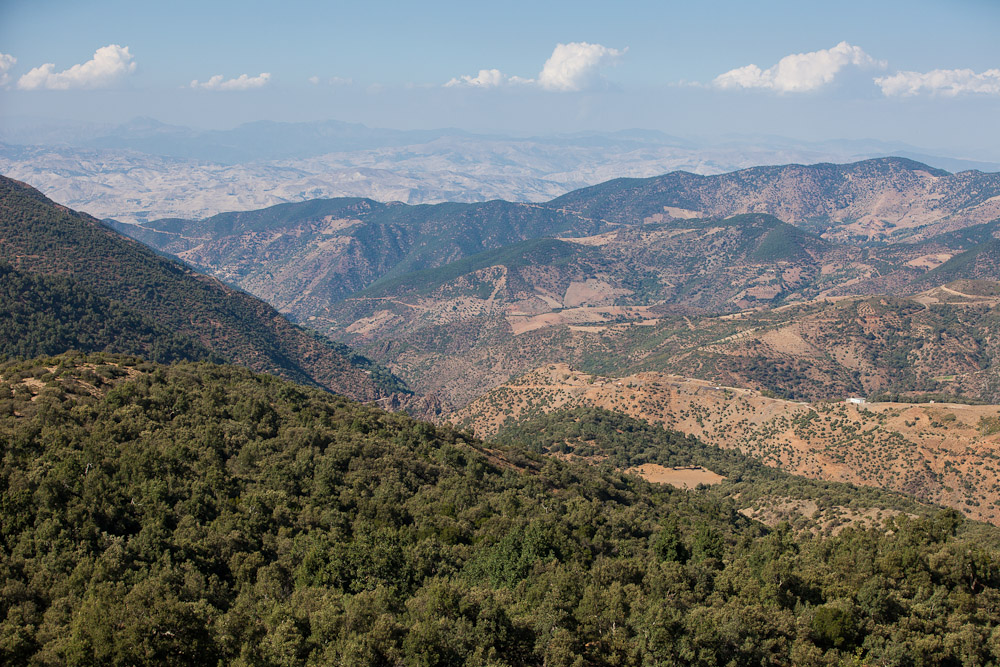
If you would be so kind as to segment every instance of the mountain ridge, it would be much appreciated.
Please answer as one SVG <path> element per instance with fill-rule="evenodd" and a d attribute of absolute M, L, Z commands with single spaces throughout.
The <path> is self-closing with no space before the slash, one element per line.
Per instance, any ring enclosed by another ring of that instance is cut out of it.
<path fill-rule="evenodd" d="M 377 399 L 382 393 L 370 375 L 376 367 L 361 357 L 354 359 L 342 349 L 290 323 L 271 308 L 251 295 L 226 286 L 215 278 L 199 275 L 177 261 L 160 256 L 139 242 L 121 235 L 94 218 L 54 203 L 30 186 L 0 176 L 0 257 L 22 272 L 69 277 L 87 289 L 189 337 L 220 356 L 262 371 L 274 372 L 362 398 Z"/>
<path fill-rule="evenodd" d="M 809 223 L 826 237 L 844 240 L 859 236 L 883 241 L 893 237 L 917 240 L 955 229 L 1000 218 L 1000 175 L 977 172 L 948 173 L 906 158 L 878 158 L 844 165 L 831 163 L 755 167 L 725 174 L 703 176 L 682 171 L 645 179 L 619 179 L 569 193 L 549 202 L 585 215 L 623 222 L 641 220 L 664 214 L 663 206 L 674 207 L 708 217 L 724 217 L 747 212 L 767 212 L 785 221 L 801 224 Z M 911 209 L 920 204 L 925 208 L 923 214 L 914 215 Z M 878 178 L 887 183 L 883 192 L 877 189 Z"/>

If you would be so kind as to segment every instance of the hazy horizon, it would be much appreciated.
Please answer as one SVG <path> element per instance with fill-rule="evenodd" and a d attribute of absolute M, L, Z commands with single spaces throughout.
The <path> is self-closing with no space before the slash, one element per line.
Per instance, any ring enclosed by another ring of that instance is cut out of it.
<path fill-rule="evenodd" d="M 1000 113 L 1000 5 L 982 0 L 866 3 L 855 1 L 820 7 L 782 1 L 750 5 L 732 0 L 694 7 L 632 1 L 612 7 L 593 3 L 507 3 L 504 11 L 443 1 L 420 7 L 391 4 L 367 7 L 298 2 L 279 7 L 263 3 L 198 3 L 142 4 L 106 0 L 88 3 L 11 1 L 0 10 L 0 125 L 24 117 L 119 124 L 137 116 L 204 129 L 229 129 L 251 121 L 305 122 L 332 119 L 397 130 L 459 128 L 472 132 L 526 135 L 642 128 L 679 136 L 778 135 L 799 141 L 872 140 L 903 143 L 981 160 L 1000 161 L 1000 134 L 992 130 Z"/>

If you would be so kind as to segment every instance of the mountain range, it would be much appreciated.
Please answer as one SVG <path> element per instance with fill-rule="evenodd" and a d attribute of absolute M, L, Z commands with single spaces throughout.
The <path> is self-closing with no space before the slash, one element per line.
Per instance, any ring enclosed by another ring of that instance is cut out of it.
<path fill-rule="evenodd" d="M 0 133 L 0 172 L 29 183 L 56 200 L 96 216 L 134 222 L 166 217 L 204 218 L 225 211 L 251 210 L 275 204 L 319 198 L 351 196 L 409 203 L 470 202 L 498 199 L 543 202 L 575 189 L 621 177 L 651 177 L 673 170 L 712 175 L 764 164 L 844 162 L 889 155 L 903 155 L 952 171 L 1000 171 L 1000 163 L 935 155 L 933 150 L 875 141 L 805 142 L 770 136 L 703 138 L 686 139 L 648 130 L 533 136 L 475 134 L 453 129 L 401 131 L 333 121 L 306 123 L 253 122 L 230 130 L 198 130 L 139 117 L 120 126 L 100 125 L 68 126 L 29 119 L 11 119 Z"/>
<path fill-rule="evenodd" d="M 1000 176 L 972 171 L 954 175 L 906 159 L 886 158 L 845 165 L 761 167 L 714 177 L 675 173 L 651 179 L 613 181 L 538 204 L 503 202 L 408 206 L 361 199 L 319 200 L 197 220 L 167 219 L 136 225 L 113 223 L 115 228 L 261 297 L 295 319 L 389 364 L 419 392 L 436 394 L 457 407 L 501 381 L 548 361 L 571 362 L 602 373 L 624 370 L 640 363 L 681 364 L 692 371 L 772 389 L 777 378 L 747 367 L 745 353 L 705 352 L 705 342 L 737 334 L 741 325 L 736 313 L 816 302 L 835 320 L 843 316 L 821 304 L 853 295 L 908 297 L 959 278 L 1000 279 L 993 251 L 1000 212 Z M 786 393 L 818 398 L 820 381 L 828 393 L 869 392 L 890 388 L 878 360 L 866 329 L 859 341 L 859 360 L 846 365 L 825 353 L 770 360 L 799 380 L 783 386 Z M 994 383 L 981 377 L 987 362 L 962 362 L 963 392 L 990 397 Z M 930 378 L 954 374 L 923 369 L 899 381 L 908 388 L 927 387 Z M 687 341 L 672 349 L 667 341 L 696 340 L 697 354 Z M 912 301 L 912 308 L 934 314 L 938 311 Z M 904 319 L 911 306 L 897 300 Z M 814 350 L 829 347 L 812 336 Z M 964 307 L 949 304 L 950 318 Z M 988 333 L 989 319 L 974 329 Z M 790 323 L 791 312 L 773 316 Z M 604 367 L 586 365 L 601 356 Z M 781 328 L 764 322 L 757 329 Z"/>
<path fill-rule="evenodd" d="M 676 173 L 650 179 L 612 181 L 540 204 L 497 203 L 411 206 L 359 200 L 321 200 L 194 221 L 166 220 L 115 227 L 260 295 L 299 321 L 384 363 L 425 397 L 426 417 L 455 422 L 486 436 L 546 411 L 583 406 L 611 409 L 694 434 L 722 447 L 735 448 L 799 474 L 883 486 L 954 506 L 972 516 L 998 522 L 991 453 L 995 437 L 979 433 L 997 413 L 993 405 L 926 416 L 920 408 L 884 406 L 851 419 L 821 405 L 851 397 L 901 401 L 954 400 L 988 404 L 1000 401 L 1000 281 L 997 246 L 997 175 L 972 172 L 954 175 L 906 159 L 890 158 L 843 165 L 764 167 L 715 177 Z M 715 398 L 711 388 L 757 393 L 743 411 Z M 696 388 L 690 399 L 662 390 L 622 391 L 619 386 L 673 386 L 679 379 Z M 869 443 L 881 458 L 866 459 L 858 438 L 875 428 L 889 440 Z M 822 415 L 823 437 L 794 425 L 812 411 Z M 947 443 L 934 439 L 944 423 Z M 567 386 L 552 375 L 578 378 Z"/>

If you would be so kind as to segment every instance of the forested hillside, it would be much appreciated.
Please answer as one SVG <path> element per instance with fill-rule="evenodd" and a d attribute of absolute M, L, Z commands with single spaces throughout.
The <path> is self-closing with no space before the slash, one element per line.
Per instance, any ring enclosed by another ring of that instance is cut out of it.
<path fill-rule="evenodd" d="M 0 314 L 0 359 L 15 358 L 23 359 L 75 350 L 81 352 L 105 352 L 139 355 L 154 361 L 166 363 L 179 360 L 206 360 L 213 356 L 205 347 L 117 303 L 96 294 L 67 277 L 25 273 L 15 270 L 8 264 L 0 261 Z"/>
<path fill-rule="evenodd" d="M 178 262 L 161 257 L 148 248 L 109 229 L 103 223 L 49 201 L 37 191 L 17 181 L 0 177 L 0 260 L 10 263 L 17 271 L 71 279 L 75 290 L 81 289 L 112 302 L 167 331 L 192 340 L 190 346 L 210 351 L 224 360 L 322 387 L 357 398 L 372 399 L 402 389 L 400 382 L 364 358 L 293 325 L 261 300 L 194 272 Z"/>
<path fill-rule="evenodd" d="M 987 664 L 1000 658 L 1000 539 L 994 529 L 893 496 L 795 479 L 665 431 L 613 416 L 573 414 L 535 426 L 529 440 L 537 450 L 586 444 L 612 457 L 601 465 L 522 450 L 515 432 L 507 446 L 490 446 L 465 435 L 239 368 L 189 363 L 166 367 L 120 356 L 63 356 L 0 366 L 0 441 L 3 451 L 0 485 L 0 580 L 0 663 L 70 665 L 211 664 L 492 665 L 669 664 Z M 822 503 L 891 508 L 887 526 L 849 527 L 827 537 L 804 524 L 766 527 L 739 514 L 744 497 L 815 494 Z M 697 463 L 725 472 L 741 496 L 703 489 L 684 491 L 623 474 L 614 465 L 645 457 L 670 465 Z"/>

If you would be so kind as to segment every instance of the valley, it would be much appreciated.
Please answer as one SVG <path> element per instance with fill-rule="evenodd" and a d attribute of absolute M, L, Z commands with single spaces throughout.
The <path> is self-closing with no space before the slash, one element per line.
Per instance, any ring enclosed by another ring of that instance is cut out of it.
<path fill-rule="evenodd" d="M 677 173 L 646 180 L 621 179 L 539 204 L 506 203 L 411 207 L 359 199 L 322 200 L 197 221 L 167 220 L 115 227 L 263 297 L 296 319 L 386 365 L 424 399 L 404 403 L 414 415 L 467 428 L 486 438 L 539 414 L 585 406 L 616 411 L 692 435 L 803 476 L 895 489 L 993 523 L 1000 520 L 1000 480 L 995 464 L 1000 442 L 990 430 L 1000 404 L 1000 264 L 996 255 L 995 174 L 952 174 L 895 158 L 846 165 L 767 167 L 710 177 Z M 861 406 L 842 402 L 850 396 L 866 402 Z"/>
<path fill-rule="evenodd" d="M 11 545 L 7 580 L 17 582 L 0 622 L 0 659 L 42 654 L 52 665 L 85 655 L 132 665 L 187 652 L 231 662 L 255 645 L 270 663 L 331 662 L 377 665 L 469 655 L 519 656 L 514 664 L 616 664 L 631 660 L 686 662 L 695 651 L 709 662 L 835 664 L 939 638 L 944 617 L 974 630 L 977 655 L 991 656 L 1000 518 L 1000 279 L 995 220 L 982 222 L 990 198 L 918 213 L 919 197 L 896 238 L 882 237 L 871 216 L 860 227 L 834 216 L 803 221 L 787 202 L 720 218 L 661 199 L 661 213 L 635 220 L 574 195 L 566 202 L 409 205 L 356 198 L 311 201 L 196 220 L 168 219 L 129 225 L 73 212 L 17 180 L 0 179 L 0 334 L 0 423 L 3 545 Z M 901 160 L 843 168 L 923 183 L 950 178 Z M 731 615 L 758 618 L 759 637 L 704 628 Z M 645 632 L 664 609 L 673 615 L 671 636 L 648 641 Z M 852 609 L 848 636 L 824 623 Z M 651 205 L 642 192 L 619 205 L 639 211 Z M 934 621 L 930 630 L 904 623 L 917 613 Z M 956 651 L 942 645 L 932 655 L 955 660 Z M 32 547 L 43 536 L 58 535 L 44 551 Z"/>
<path fill-rule="evenodd" d="M 1000 133 L 1000 4 L 846 0 L 835 3 L 666 2 L 336 3 L 0 2 L 0 371 L 0 667 L 1000 667 Z"/>

